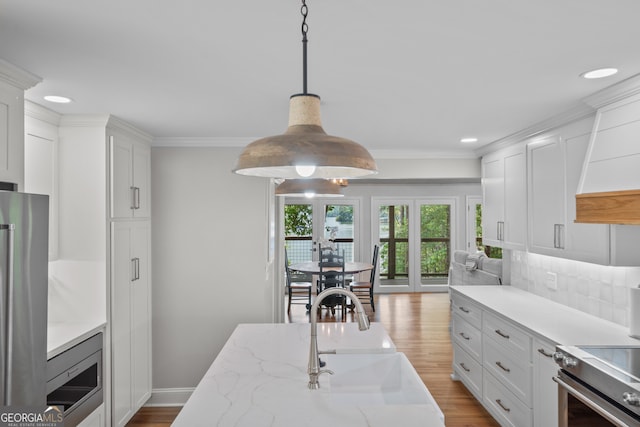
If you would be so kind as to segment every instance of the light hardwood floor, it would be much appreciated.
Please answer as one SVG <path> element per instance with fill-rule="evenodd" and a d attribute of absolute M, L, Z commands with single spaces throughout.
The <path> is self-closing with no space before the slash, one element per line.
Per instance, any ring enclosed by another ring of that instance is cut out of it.
<path fill-rule="evenodd" d="M 498 425 L 486 411 L 460 382 L 452 381 L 450 377 L 451 372 L 452 350 L 449 332 L 449 323 L 450 315 L 448 293 L 422 293 L 408 294 L 376 295 L 376 313 L 372 312 L 369 306 L 364 306 L 372 321 L 381 322 L 395 343 L 398 351 L 405 353 L 439 405 L 445 416 L 445 422 L 448 427 L 497 427 Z M 168 427 L 181 408 L 142 408 L 127 425 L 133 427 Z M 286 317 L 287 322 L 308 322 L 308 317 L 303 306 L 293 305 L 290 315 Z M 331 316 L 327 309 L 322 311 L 319 321 L 341 321 L 341 315 L 338 311 L 335 316 Z M 347 313 L 346 321 L 354 321 L 353 313 Z"/>

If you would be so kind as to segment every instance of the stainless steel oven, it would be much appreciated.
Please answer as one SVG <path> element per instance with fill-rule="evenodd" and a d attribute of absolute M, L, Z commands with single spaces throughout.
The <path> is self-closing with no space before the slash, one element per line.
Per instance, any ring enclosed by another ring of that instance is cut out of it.
<path fill-rule="evenodd" d="M 103 402 L 102 371 L 102 348 L 103 340 L 102 333 L 99 333 L 51 359 L 47 363 L 47 405 L 55 405 L 64 407 L 64 427 L 74 427 L 95 410 Z"/>
<path fill-rule="evenodd" d="M 586 346 L 558 346 L 554 357 L 560 368 L 558 374 L 554 379 L 558 385 L 559 427 L 589 427 L 612 426 L 625 427 L 640 426 L 640 353 L 640 347 Z"/>

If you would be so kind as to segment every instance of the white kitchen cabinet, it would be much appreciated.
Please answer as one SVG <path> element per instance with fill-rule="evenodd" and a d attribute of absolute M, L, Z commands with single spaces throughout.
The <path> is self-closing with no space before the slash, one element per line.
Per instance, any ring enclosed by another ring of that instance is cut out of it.
<path fill-rule="evenodd" d="M 482 222 L 484 244 L 509 249 L 524 250 L 526 242 L 527 185 L 526 184 L 526 147 L 521 144 L 494 152 L 482 158 L 483 215 Z"/>
<path fill-rule="evenodd" d="M 628 256 L 640 249 L 640 227 L 602 224 L 575 223 L 576 203 L 575 197 L 589 143 L 592 119 L 588 118 L 581 121 L 559 128 L 551 134 L 530 140 L 527 145 L 529 210 L 528 215 L 528 247 L 530 252 L 605 265 L 640 265 L 640 259 Z"/>
<path fill-rule="evenodd" d="M 151 158 L 150 147 L 147 141 L 139 141 L 134 136 L 113 132 L 110 136 L 111 166 L 110 174 L 111 196 L 112 201 L 111 208 L 111 218 L 141 218 L 150 217 L 150 164 Z"/>
<path fill-rule="evenodd" d="M 112 398 L 113 420 L 115 426 L 124 426 L 140 407 L 144 404 L 151 394 L 151 304 L 150 221 L 132 221 L 130 222 L 113 222 L 111 234 L 111 288 L 112 388 L 113 394 Z"/>
<path fill-rule="evenodd" d="M 59 135 L 60 236 L 59 249 L 60 258 L 99 261 L 107 266 L 95 281 L 103 286 L 107 301 L 104 307 L 95 308 L 106 311 L 105 316 L 108 324 L 105 356 L 105 401 L 106 425 L 124 425 L 150 395 L 151 367 L 151 321 L 150 317 L 151 261 L 149 246 L 152 218 L 111 218 L 113 204 L 111 183 L 114 173 L 111 141 L 130 140 L 150 147 L 151 136 L 110 115 L 89 116 L 63 115 L 60 120 Z M 139 279 L 132 281 L 133 273 L 138 273 Z"/>
<path fill-rule="evenodd" d="M 38 83 L 41 79 L 5 61 L 0 58 L 0 181 L 16 183 L 19 191 L 24 191 L 24 91 Z"/>
<path fill-rule="evenodd" d="M 533 347 L 534 349 L 534 394 L 533 398 L 534 418 L 534 427 L 557 427 L 558 423 L 558 386 L 552 379 L 558 373 L 558 366 L 553 359 L 553 354 L 555 351 L 555 344 L 551 342 L 537 338 L 535 338 Z"/>

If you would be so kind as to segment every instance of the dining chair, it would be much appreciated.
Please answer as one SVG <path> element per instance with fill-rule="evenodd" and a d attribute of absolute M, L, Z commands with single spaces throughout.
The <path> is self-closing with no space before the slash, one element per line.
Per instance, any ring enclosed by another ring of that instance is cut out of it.
<path fill-rule="evenodd" d="M 340 254 L 332 251 L 325 251 L 320 254 L 320 258 L 318 263 L 319 267 L 318 284 L 318 294 L 327 288 L 336 287 L 340 287 L 345 288 L 345 262 L 344 253 Z M 346 298 L 342 295 L 333 295 L 323 299 L 323 306 L 331 309 L 331 313 L 335 314 L 336 306 L 341 306 L 343 321 L 346 321 Z"/>
<path fill-rule="evenodd" d="M 360 300 L 364 304 L 370 304 L 373 311 L 375 312 L 374 295 L 374 282 L 376 274 L 379 251 L 379 245 L 374 246 L 372 263 L 373 267 L 370 273 L 370 278 L 368 282 L 362 281 L 355 281 L 350 284 L 349 288 Z"/>
<path fill-rule="evenodd" d="M 287 313 L 290 314 L 291 306 L 293 304 L 305 304 L 307 311 L 310 310 L 311 302 L 312 282 L 308 281 L 309 275 L 292 271 L 289 267 L 289 263 L 286 246 L 285 248 L 285 268 L 286 282 L 288 297 L 288 302 Z"/>

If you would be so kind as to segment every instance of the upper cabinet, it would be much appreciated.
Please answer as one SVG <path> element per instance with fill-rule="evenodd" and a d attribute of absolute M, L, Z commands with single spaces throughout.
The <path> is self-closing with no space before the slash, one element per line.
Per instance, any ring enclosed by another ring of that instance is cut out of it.
<path fill-rule="evenodd" d="M 509 249 L 524 250 L 526 241 L 526 208 L 527 204 L 526 191 L 526 147 L 522 145 L 515 145 L 484 156 L 482 162 L 483 212 L 482 224 L 484 244 Z"/>
<path fill-rule="evenodd" d="M 609 229 L 608 225 L 580 224 L 575 223 L 575 194 L 589 140 L 592 118 L 588 118 L 558 129 L 550 134 L 530 139 L 527 144 L 529 213 L 528 218 L 528 247 L 531 252 L 589 262 L 604 264 L 609 264 Z"/>
<path fill-rule="evenodd" d="M 109 136 L 109 142 L 112 160 L 110 174 L 111 197 L 112 201 L 110 214 L 112 218 L 147 218 L 151 216 L 150 199 L 150 163 L 151 159 L 150 142 L 143 137 L 134 135 L 128 135 L 122 132 L 112 132 Z"/>
<path fill-rule="evenodd" d="M 0 181 L 18 183 L 18 191 L 24 191 L 24 91 L 42 80 L 38 77 L 21 69 L 5 61 L 0 59 Z"/>

